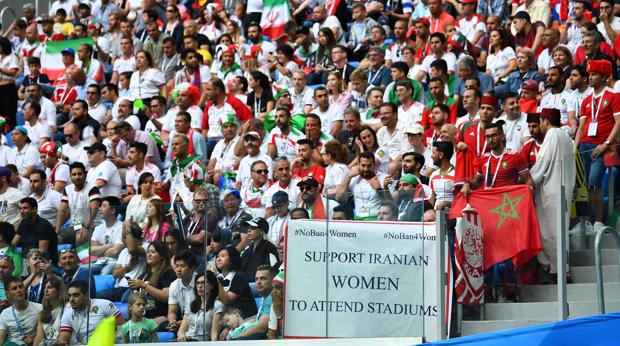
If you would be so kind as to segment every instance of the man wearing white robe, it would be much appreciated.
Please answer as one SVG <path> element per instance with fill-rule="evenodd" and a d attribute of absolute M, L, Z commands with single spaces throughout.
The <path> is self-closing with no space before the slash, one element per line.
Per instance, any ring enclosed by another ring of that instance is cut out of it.
<path fill-rule="evenodd" d="M 535 200 L 540 230 L 543 246 L 543 250 L 538 256 L 538 261 L 548 273 L 557 274 L 557 232 L 561 207 L 560 200 L 562 187 L 564 188 L 565 204 L 569 208 L 572 197 L 576 178 L 575 157 L 575 149 L 572 139 L 560 128 L 561 114 L 557 109 L 541 109 L 541 130 L 545 136 L 541 147 L 536 158 L 536 163 L 530 171 L 533 179 L 536 184 L 536 195 Z M 566 228 L 569 222 L 569 214 L 566 210 L 564 214 Z M 566 229 L 561 230 L 566 237 Z"/>

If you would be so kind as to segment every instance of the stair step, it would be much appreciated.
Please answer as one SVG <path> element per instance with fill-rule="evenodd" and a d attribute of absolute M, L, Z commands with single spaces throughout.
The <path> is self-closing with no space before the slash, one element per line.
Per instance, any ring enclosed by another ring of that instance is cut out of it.
<path fill-rule="evenodd" d="M 472 335 L 496 331 L 506 329 L 524 327 L 538 325 L 557 321 L 555 319 L 551 320 L 535 320 L 529 319 L 527 320 L 506 320 L 498 321 L 500 320 L 484 321 L 463 321 L 461 326 L 461 330 L 462 336 Z"/>
<path fill-rule="evenodd" d="M 556 285 L 530 285 L 520 287 L 520 297 L 523 302 L 557 302 L 557 289 Z M 568 297 L 567 296 L 568 301 L 597 301 L 597 289 L 595 283 L 576 283 L 567 285 Z M 604 283 L 604 290 L 606 301 L 620 300 L 620 283 L 616 282 Z"/>
<path fill-rule="evenodd" d="M 594 250 L 571 250 L 569 253 L 569 265 L 571 268 L 581 266 L 595 266 L 595 257 Z M 601 259 L 603 265 L 618 265 L 618 250 L 614 249 L 601 249 Z"/>
<path fill-rule="evenodd" d="M 557 318 L 558 302 L 535 302 L 533 303 L 489 303 L 485 305 L 485 319 L 489 321 L 492 320 L 526 320 L 534 316 L 539 319 L 547 319 L 552 320 Z M 569 301 L 569 318 L 574 319 L 598 314 L 598 301 Z M 612 300 L 606 299 L 606 312 L 611 312 L 620 311 L 620 300 Z"/>
<path fill-rule="evenodd" d="M 605 233 L 601 241 L 601 249 L 616 249 L 616 244 L 611 235 Z M 577 234 L 569 236 L 570 249 L 581 250 L 581 236 L 580 234 Z M 586 249 L 594 250 L 594 244 L 595 234 L 590 234 L 586 236 Z"/>
<path fill-rule="evenodd" d="M 596 271 L 595 266 L 582 266 L 580 267 L 571 267 L 571 272 L 573 283 L 596 283 Z M 603 265 L 603 282 L 619 282 L 620 278 L 620 270 L 618 264 L 614 265 Z"/>

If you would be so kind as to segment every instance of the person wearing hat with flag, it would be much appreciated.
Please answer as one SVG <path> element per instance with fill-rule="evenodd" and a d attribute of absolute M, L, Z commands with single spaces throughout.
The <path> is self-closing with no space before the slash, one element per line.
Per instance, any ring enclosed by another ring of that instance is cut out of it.
<path fill-rule="evenodd" d="M 527 113 L 527 119 L 528 129 L 530 133 L 531 138 L 526 142 L 525 142 L 520 151 L 521 155 L 523 156 L 527 163 L 529 169 L 535 164 L 537 159 L 537 155 L 540 149 L 544 139 L 544 135 L 540 127 L 540 113 Z"/>
<path fill-rule="evenodd" d="M 250 243 L 244 250 L 241 257 L 241 265 L 240 270 L 249 281 L 254 283 L 257 270 L 261 265 L 266 265 L 271 268 L 277 270 L 277 266 L 279 257 L 276 246 L 268 240 L 265 239 L 265 234 L 269 233 L 269 224 L 263 217 L 256 217 L 242 224 L 247 227 L 247 233 Z"/>
<path fill-rule="evenodd" d="M 15 146 L 11 148 L 7 156 L 7 162 L 15 164 L 20 175 L 27 179 L 34 170 L 34 169 L 42 167 L 37 147 L 31 143 L 31 141 L 28 135 L 28 130 L 23 126 L 19 125 L 14 128 L 11 135 L 11 140 Z"/>
<path fill-rule="evenodd" d="M 60 142 L 50 141 L 42 145 L 39 150 L 40 158 L 48 178 L 47 183 L 48 187 L 60 193 L 64 192 L 65 186 L 71 182 L 69 166 L 66 162 L 59 160 L 58 154 L 61 149 Z"/>
<path fill-rule="evenodd" d="M 586 63 L 589 76 L 589 83 L 593 90 L 592 94 L 586 97 L 581 106 L 578 129 L 575 138 L 575 144 L 581 153 L 586 172 L 587 181 L 590 191 L 590 199 L 594 213 L 594 232 L 603 227 L 603 202 L 602 181 L 606 169 L 603 158 L 606 154 L 615 152 L 616 139 L 620 131 L 620 96 L 605 85 L 607 80 L 612 77 L 612 64 L 606 60 L 591 60 Z"/>
<path fill-rule="evenodd" d="M 224 175 L 236 175 L 235 170 L 239 165 L 241 158 L 235 155 L 235 151 L 234 149 L 240 139 L 237 133 L 239 126 L 237 117 L 232 113 L 224 113 L 219 115 L 219 119 L 220 127 L 223 138 L 218 141 L 213 150 L 207 169 L 210 176 L 213 177 L 213 182 L 216 186 L 220 186 L 220 178 Z"/>
<path fill-rule="evenodd" d="M 215 72 L 215 76 L 224 82 L 225 86 L 230 81 L 237 77 L 243 76 L 243 71 L 240 65 L 235 61 L 236 51 L 236 45 L 229 45 L 221 54 L 221 64 L 219 70 Z"/>
<path fill-rule="evenodd" d="M 533 180 L 537 187 L 535 202 L 543 248 L 542 252 L 538 254 L 538 261 L 545 272 L 552 274 L 558 274 L 557 261 L 557 234 L 559 214 L 563 212 L 560 201 L 563 195 L 565 205 L 570 205 L 573 198 L 573 191 L 576 179 L 576 166 L 574 162 L 575 154 L 575 146 L 569 136 L 561 127 L 561 115 L 559 109 L 542 108 L 540 116 L 540 129 L 544 140 L 538 153 L 536 162 L 530 171 Z M 569 225 L 570 219 L 570 213 L 564 213 L 564 225 Z M 564 194 L 559 193 L 563 187 Z"/>
<path fill-rule="evenodd" d="M 398 204 L 398 221 L 422 221 L 424 213 L 424 190 L 418 177 L 411 173 L 405 173 L 400 178 L 398 184 L 398 192 L 392 194 L 396 195 L 395 200 Z"/>

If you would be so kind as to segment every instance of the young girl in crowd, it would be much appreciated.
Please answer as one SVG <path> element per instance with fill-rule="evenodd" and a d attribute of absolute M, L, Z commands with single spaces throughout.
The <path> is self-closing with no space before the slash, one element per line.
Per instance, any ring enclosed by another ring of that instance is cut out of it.
<path fill-rule="evenodd" d="M 140 293 L 132 293 L 129 298 L 128 303 L 128 308 L 130 320 L 123 325 L 121 329 L 123 339 L 125 343 L 154 343 L 158 342 L 157 331 L 158 327 L 157 323 L 150 319 L 144 317 L 146 307 L 147 303 L 144 295 Z"/>

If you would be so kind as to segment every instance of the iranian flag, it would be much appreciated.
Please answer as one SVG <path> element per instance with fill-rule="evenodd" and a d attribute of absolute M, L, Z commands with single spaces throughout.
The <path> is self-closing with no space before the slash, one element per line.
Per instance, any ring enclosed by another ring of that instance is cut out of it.
<path fill-rule="evenodd" d="M 483 235 L 482 245 L 484 243 L 483 254 L 484 271 L 493 265 L 511 258 L 517 268 L 525 264 L 533 257 L 542 250 L 537 214 L 529 186 L 525 185 L 512 185 L 510 186 L 496 187 L 489 189 L 479 189 L 470 193 L 467 200 L 459 193 L 454 199 L 451 210 L 451 218 L 461 217 L 465 208 L 466 210 L 467 203 L 478 212 L 482 223 Z"/>
<path fill-rule="evenodd" d="M 92 38 L 84 38 L 82 39 L 78 39 L 61 41 L 45 42 L 45 51 L 44 51 L 41 58 L 42 72 L 48 75 L 50 81 L 57 81 L 64 78 L 63 74 L 65 73 L 65 66 L 62 61 L 62 51 L 67 48 L 71 48 L 76 52 L 77 52 L 79 45 L 85 43 L 92 46 L 93 42 Z"/>
<path fill-rule="evenodd" d="M 265 0 L 260 24 L 264 35 L 269 37 L 271 40 L 275 40 L 286 34 L 284 29 L 285 24 L 292 19 L 288 0 Z"/>

